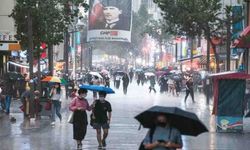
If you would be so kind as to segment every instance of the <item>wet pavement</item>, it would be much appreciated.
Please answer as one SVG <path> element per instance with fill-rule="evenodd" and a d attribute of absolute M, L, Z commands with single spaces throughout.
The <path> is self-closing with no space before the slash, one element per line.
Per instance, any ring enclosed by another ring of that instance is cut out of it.
<path fill-rule="evenodd" d="M 211 104 L 207 105 L 203 94 L 196 93 L 195 98 L 196 102 L 194 105 L 189 98 L 186 105 L 184 102 L 184 92 L 179 97 L 175 97 L 170 94 L 148 93 L 148 89 L 149 85 L 142 86 L 138 86 L 133 83 L 129 88 L 127 96 L 122 93 L 122 89 L 116 90 L 116 94 L 107 96 L 107 99 L 111 102 L 113 109 L 112 119 L 110 133 L 107 142 L 107 150 L 137 150 L 140 143 L 146 133 L 147 129 L 138 130 L 139 124 L 134 118 L 135 115 L 148 108 L 154 105 L 171 106 L 177 106 L 189 111 L 196 113 L 201 120 L 202 120 L 209 130 L 209 132 L 200 135 L 196 137 L 183 136 L 184 145 L 183 150 L 231 150 L 248 149 L 250 138 L 250 119 L 244 119 L 244 133 L 216 133 L 215 126 L 215 117 L 211 114 L 212 108 Z M 69 114 L 68 108 L 69 100 L 63 99 L 63 106 L 62 110 L 63 120 L 60 124 L 59 119 L 57 119 L 55 127 L 51 126 L 49 118 L 44 117 L 39 121 L 31 120 L 30 122 L 24 121 L 22 114 L 18 108 L 21 105 L 19 100 L 12 103 L 12 110 L 10 115 L 17 119 L 15 123 L 11 123 L 8 116 L 0 114 L 0 150 L 72 150 L 76 148 L 76 143 L 72 138 L 73 130 L 71 124 L 67 123 L 67 119 Z M 83 143 L 83 150 L 97 150 L 97 144 L 95 131 L 89 125 L 86 137 Z M 89 92 L 88 97 L 90 103 L 92 103 L 92 93 Z"/>

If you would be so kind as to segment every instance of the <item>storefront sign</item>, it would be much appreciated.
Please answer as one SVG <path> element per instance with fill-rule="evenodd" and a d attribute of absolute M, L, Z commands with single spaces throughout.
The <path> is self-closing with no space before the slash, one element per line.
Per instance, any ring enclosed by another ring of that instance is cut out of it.
<path fill-rule="evenodd" d="M 13 41 L 13 42 L 17 41 L 15 37 L 15 33 L 7 32 L 0 32 L 0 41 L 3 42 L 8 42 Z"/>

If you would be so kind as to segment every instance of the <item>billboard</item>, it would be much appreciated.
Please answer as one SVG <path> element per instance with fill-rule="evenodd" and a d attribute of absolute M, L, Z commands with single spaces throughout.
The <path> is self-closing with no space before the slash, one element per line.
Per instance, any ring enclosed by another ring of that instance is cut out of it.
<path fill-rule="evenodd" d="M 88 29 L 88 33 L 87 40 L 88 42 L 97 41 L 112 41 L 131 42 L 131 38 L 132 18 L 132 0 L 90 0 L 89 18 Z"/>

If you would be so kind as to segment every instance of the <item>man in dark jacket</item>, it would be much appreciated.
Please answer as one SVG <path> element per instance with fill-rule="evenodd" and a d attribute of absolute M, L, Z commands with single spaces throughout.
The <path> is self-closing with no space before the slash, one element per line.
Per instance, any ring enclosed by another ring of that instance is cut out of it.
<path fill-rule="evenodd" d="M 3 93 L 4 96 L 5 94 L 5 108 L 6 114 L 9 114 L 10 112 L 10 108 L 12 96 L 14 94 L 13 91 L 13 85 L 9 80 L 8 83 L 5 83 L 2 93 Z"/>
<path fill-rule="evenodd" d="M 124 74 L 123 79 L 122 77 L 123 83 L 123 90 L 124 94 L 127 94 L 127 90 L 129 83 L 129 78 L 127 74 Z"/>
<path fill-rule="evenodd" d="M 185 104 L 187 99 L 187 98 L 189 95 L 190 93 L 193 103 L 195 103 L 194 98 L 193 82 L 193 80 L 191 76 L 190 76 L 188 78 L 187 76 L 186 89 Z"/>

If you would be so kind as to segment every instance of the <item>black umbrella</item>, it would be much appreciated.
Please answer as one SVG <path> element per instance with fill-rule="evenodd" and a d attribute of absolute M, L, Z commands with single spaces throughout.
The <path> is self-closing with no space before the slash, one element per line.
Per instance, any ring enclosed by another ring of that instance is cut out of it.
<path fill-rule="evenodd" d="M 120 76 L 124 76 L 126 73 L 122 71 L 117 71 L 113 74 L 116 76 L 119 75 Z"/>
<path fill-rule="evenodd" d="M 208 131 L 206 127 L 205 126 L 194 113 L 188 112 L 176 107 L 169 107 L 155 106 L 141 113 L 135 117 L 145 128 L 151 128 L 155 126 L 155 118 L 160 114 L 165 114 L 168 119 L 169 119 L 171 126 L 175 127 L 176 128 L 184 135 L 196 136 L 204 132 L 206 132 Z"/>
<path fill-rule="evenodd" d="M 180 81 L 181 79 L 182 78 L 178 75 L 172 75 L 171 78 L 176 81 Z"/>
<path fill-rule="evenodd" d="M 12 80 L 24 80 L 24 76 L 20 73 L 14 72 L 7 72 L 5 75 L 6 78 L 7 76 L 7 79 Z"/>

